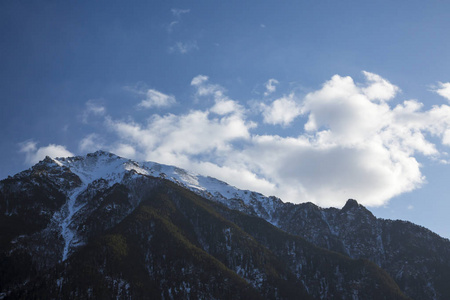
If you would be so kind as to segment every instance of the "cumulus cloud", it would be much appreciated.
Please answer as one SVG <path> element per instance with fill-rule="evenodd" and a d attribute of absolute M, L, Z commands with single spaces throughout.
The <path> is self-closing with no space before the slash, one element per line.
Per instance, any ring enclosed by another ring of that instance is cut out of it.
<path fill-rule="evenodd" d="M 276 91 L 276 85 L 280 83 L 275 79 L 269 79 L 266 83 L 265 85 L 266 89 L 265 93 L 264 91 L 264 96 L 267 96 L 272 93 Z"/>
<path fill-rule="evenodd" d="M 438 87 L 435 87 L 433 90 L 440 95 L 448 100 L 450 100 L 450 82 L 445 83 L 439 82 L 438 85 Z"/>
<path fill-rule="evenodd" d="M 144 122 L 117 120 L 107 116 L 105 123 L 111 132 L 117 136 L 116 141 L 108 146 L 126 156 L 175 165 L 223 180 L 240 188 L 249 189 L 281 197 L 284 201 L 297 202 L 311 201 L 323 206 L 342 206 L 348 198 L 355 198 L 365 205 L 374 206 L 383 205 L 394 196 L 419 188 L 425 181 L 418 157 L 444 161 L 442 147 L 450 146 L 450 105 L 434 106 L 426 111 L 418 100 L 407 100 L 393 106 L 389 100 L 394 99 L 400 91 L 398 87 L 376 74 L 364 72 L 365 82 L 356 82 L 350 77 L 335 75 L 318 89 L 301 98 L 291 93 L 268 104 L 260 104 L 263 121 L 267 124 L 288 126 L 301 114 L 306 121 L 299 126 L 288 130 L 278 127 L 278 135 L 260 132 L 243 104 L 228 97 L 225 88 L 210 81 L 207 76 L 200 75 L 192 79 L 191 86 L 195 88 L 195 95 L 209 106 L 201 110 L 191 110 L 181 114 L 153 115 Z"/>
<path fill-rule="evenodd" d="M 205 111 L 191 111 L 187 114 L 178 116 L 170 114 L 164 116 L 154 115 L 148 121 L 148 123 L 144 125 L 132 122 L 109 120 L 107 125 L 118 134 L 120 138 L 129 144 L 138 147 L 145 155 L 146 159 L 155 159 L 172 164 L 176 163 L 178 158 L 187 158 L 209 152 L 219 154 L 232 148 L 232 142 L 241 139 L 247 139 L 250 137 L 249 128 L 253 127 L 252 123 L 248 123 L 239 116 L 234 114 L 218 117 L 220 118 L 211 117 L 209 112 Z"/>
<path fill-rule="evenodd" d="M 133 86 L 125 86 L 124 89 L 131 92 L 144 98 L 136 107 L 143 108 L 149 108 L 156 107 L 161 108 L 165 107 L 166 108 L 176 104 L 176 98 L 172 95 L 165 94 L 159 91 L 154 89 L 149 89 L 144 83 L 140 82 Z"/>
<path fill-rule="evenodd" d="M 54 158 L 59 157 L 67 157 L 74 156 L 74 154 L 67 150 L 64 146 L 60 145 L 50 144 L 45 147 L 37 147 L 37 143 L 32 141 L 27 141 L 20 144 L 20 152 L 24 153 L 26 157 L 25 162 L 26 164 L 31 165 L 36 163 L 42 160 L 47 156 Z"/>
<path fill-rule="evenodd" d="M 272 124 L 274 125 L 279 124 L 285 126 L 289 125 L 295 118 L 301 114 L 301 110 L 300 106 L 296 103 L 295 99 L 294 94 L 289 94 L 291 95 L 277 99 L 270 104 L 272 105 L 261 104 L 262 111 L 263 113 L 264 123 Z"/>
<path fill-rule="evenodd" d="M 302 107 L 302 113 L 308 115 L 308 121 L 304 126 L 306 131 L 313 133 L 318 132 L 327 132 L 322 129 L 328 129 L 331 136 L 337 139 L 344 139 L 346 143 L 351 143 L 355 140 L 359 140 L 374 133 L 387 122 L 388 113 L 390 109 L 388 105 L 384 103 L 377 103 L 370 101 L 371 99 L 365 95 L 366 88 L 360 88 L 356 85 L 351 77 L 342 77 L 335 74 L 332 79 L 323 85 L 322 89 L 308 94 L 305 98 Z"/>
<path fill-rule="evenodd" d="M 399 88 L 380 76 L 363 70 L 363 74 L 365 75 L 366 79 L 369 84 L 361 90 L 366 95 L 368 99 L 373 100 L 387 101 L 395 97 L 395 96 L 400 90 Z"/>
<path fill-rule="evenodd" d="M 206 97 L 211 96 L 215 103 L 214 107 L 211 107 L 210 111 L 220 115 L 225 115 L 231 113 L 243 113 L 243 108 L 238 102 L 231 99 L 225 95 L 225 89 L 219 85 L 209 83 L 209 76 L 199 75 L 192 79 L 191 86 L 194 86 L 196 89 L 196 97 Z"/>
<path fill-rule="evenodd" d="M 303 136 L 296 138 L 283 138 L 275 136 L 261 136 L 255 137 L 251 148 L 246 149 L 245 154 L 247 159 L 251 158 L 264 173 L 263 177 L 278 184 L 277 194 L 283 199 L 293 202 L 300 202 L 311 201 L 324 206 L 341 206 L 347 198 L 356 198 L 366 205 L 380 205 L 395 195 L 414 189 L 423 183 L 423 177 L 420 172 L 418 163 L 415 159 L 404 154 L 399 151 L 390 151 L 376 142 L 350 147 L 338 144 L 330 144 L 319 135 L 310 139 Z"/>
<path fill-rule="evenodd" d="M 138 106 L 141 107 L 145 108 L 158 107 L 167 107 L 172 105 L 176 103 L 176 100 L 174 96 L 164 94 L 156 90 L 152 89 L 148 89 L 145 94 L 146 98 L 140 102 Z"/>

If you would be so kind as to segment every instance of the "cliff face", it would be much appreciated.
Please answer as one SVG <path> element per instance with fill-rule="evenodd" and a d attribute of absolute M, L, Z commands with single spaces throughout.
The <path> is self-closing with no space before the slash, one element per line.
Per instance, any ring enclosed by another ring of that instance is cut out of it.
<path fill-rule="evenodd" d="M 277 212 L 278 223 L 280 228 L 292 234 L 301 236 L 315 245 L 341 253 L 353 258 L 362 258 L 370 260 L 387 271 L 405 293 L 415 299 L 445 299 L 450 296 L 450 291 L 444 282 L 450 282 L 450 242 L 440 237 L 427 229 L 408 222 L 379 219 L 375 218 L 372 213 L 354 200 L 349 200 L 343 209 L 323 209 L 311 204 L 290 205 L 280 208 Z"/>

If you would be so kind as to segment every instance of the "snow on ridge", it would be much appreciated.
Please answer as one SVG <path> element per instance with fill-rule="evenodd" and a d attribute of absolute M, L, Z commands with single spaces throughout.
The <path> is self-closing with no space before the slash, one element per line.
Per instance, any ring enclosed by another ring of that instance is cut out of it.
<path fill-rule="evenodd" d="M 164 178 L 176 182 L 181 183 L 191 189 L 203 191 L 208 191 L 212 194 L 220 193 L 225 199 L 240 198 L 244 198 L 252 192 L 240 190 L 224 182 L 214 178 L 197 174 L 174 166 L 166 165 L 153 162 L 145 162 L 141 163 L 114 155 L 114 154 L 102 151 L 97 152 L 83 156 L 53 159 L 57 165 L 68 167 L 73 173 L 79 176 L 83 183 L 88 183 L 101 178 L 108 180 L 119 181 L 123 178 L 123 173 L 127 171 L 133 170 L 138 174 Z"/>
<path fill-rule="evenodd" d="M 52 161 L 60 167 L 64 166 L 63 165 L 63 163 L 62 163 L 58 160 L 59 159 L 51 158 Z"/>
<path fill-rule="evenodd" d="M 154 162 L 138 162 L 103 151 L 98 151 L 84 156 L 51 159 L 47 158 L 40 164 L 47 164 L 47 168 L 66 168 L 81 179 L 81 185 L 73 186 L 67 193 L 67 200 L 61 210 L 55 213 L 54 217 L 60 229 L 60 233 L 64 241 L 64 246 L 62 252 L 62 261 L 66 260 L 70 255 L 72 249 L 77 246 L 79 242 L 76 230 L 73 223 L 76 215 L 83 208 L 86 203 L 78 203 L 77 198 L 81 197 L 88 187 L 97 180 L 104 179 L 109 187 L 117 183 L 122 183 L 126 175 L 133 171 L 133 176 L 149 176 L 166 179 L 186 188 L 201 196 L 223 204 L 232 209 L 236 209 L 247 212 L 252 212 L 275 225 L 274 214 L 280 200 L 273 197 L 267 197 L 259 193 L 239 189 L 215 178 L 201 175 L 173 166 L 161 164 Z"/>
<path fill-rule="evenodd" d="M 130 170 L 132 168 L 124 166 L 128 161 L 128 160 L 111 154 L 107 155 L 97 152 L 96 153 L 87 155 L 83 157 L 77 156 L 76 157 L 60 158 L 54 160 L 67 167 L 82 180 L 83 184 L 88 184 L 98 179 L 102 178 L 108 181 L 110 185 L 111 185 L 122 180 L 124 171 Z"/>
<path fill-rule="evenodd" d="M 138 174 L 164 178 L 174 182 L 181 183 L 185 186 L 193 190 L 206 191 L 212 194 L 218 194 L 227 199 L 239 198 L 243 200 L 246 204 L 250 204 L 252 199 L 256 198 L 260 200 L 269 198 L 261 194 L 246 190 L 241 190 L 222 181 L 212 177 L 200 175 L 174 166 L 166 165 L 150 161 L 141 163 L 129 159 L 123 158 L 111 153 L 103 151 L 97 151 L 97 152 L 83 156 L 53 159 L 54 162 L 60 166 L 66 166 L 74 173 L 79 176 L 83 183 L 89 183 L 97 179 L 103 178 L 109 181 L 118 182 L 123 178 L 123 173 L 127 171 L 133 170 Z"/>
<path fill-rule="evenodd" d="M 129 162 L 124 163 L 124 169 L 128 171 L 134 170 L 137 173 L 143 175 L 149 175 L 149 172 L 145 169 L 138 165 L 137 163 L 129 161 Z"/>
<path fill-rule="evenodd" d="M 68 167 L 72 172 L 79 176 L 83 183 L 87 185 L 95 180 L 102 178 L 106 180 L 110 186 L 123 180 L 125 173 L 134 170 L 137 174 L 162 178 L 169 180 L 185 187 L 198 194 L 223 203 L 228 206 L 230 200 L 237 199 L 242 201 L 248 207 L 252 207 L 258 215 L 265 215 L 269 222 L 277 206 L 277 201 L 272 197 L 267 197 L 259 193 L 246 190 L 241 190 L 222 181 L 212 177 L 200 175 L 177 167 L 149 161 L 145 162 L 137 162 L 129 159 L 123 158 L 111 153 L 102 151 L 97 152 L 81 156 L 54 159 L 56 164 Z"/>

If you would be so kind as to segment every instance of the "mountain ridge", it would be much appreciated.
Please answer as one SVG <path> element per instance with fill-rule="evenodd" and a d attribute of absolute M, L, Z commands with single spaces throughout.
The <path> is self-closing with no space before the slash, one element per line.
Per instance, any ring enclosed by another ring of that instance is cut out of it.
<path fill-rule="evenodd" d="M 202 197 L 247 215 L 263 219 L 289 234 L 301 237 L 312 244 L 339 253 L 352 259 L 366 259 L 385 269 L 407 295 L 417 299 L 437 299 L 450 294 L 444 282 L 450 277 L 449 246 L 449 241 L 410 223 L 378 219 L 368 210 L 350 198 L 342 209 L 330 208 L 321 208 L 311 203 L 296 204 L 286 203 L 275 197 L 267 197 L 258 193 L 240 190 L 214 178 L 202 176 L 179 168 L 150 162 L 140 163 L 103 151 L 98 151 L 89 155 L 67 158 L 46 158 L 31 168 L 6 179 L 0 182 L 0 211 L 4 217 L 0 221 L 0 226 L 7 228 L 22 222 L 27 230 L 11 229 L 11 233 L 1 237 L 0 249 L 20 249 L 32 244 L 34 248 L 44 247 L 50 239 L 58 242 L 44 253 L 32 250 L 35 260 L 40 260 L 37 270 L 64 263 L 74 254 L 88 246 L 92 238 L 118 226 L 142 204 L 142 199 L 158 185 L 157 180 L 167 180 Z M 411 237 L 410 247 L 404 246 L 395 240 L 407 235 Z M 36 198 L 43 202 L 43 207 L 34 207 Z M 324 292 L 316 291 L 315 297 L 324 297 Z M 416 253 L 417 244 L 425 250 Z M 407 250 L 416 244 L 416 251 Z M 31 220 L 37 224 L 26 225 Z M 20 219 L 21 214 L 28 216 Z"/>

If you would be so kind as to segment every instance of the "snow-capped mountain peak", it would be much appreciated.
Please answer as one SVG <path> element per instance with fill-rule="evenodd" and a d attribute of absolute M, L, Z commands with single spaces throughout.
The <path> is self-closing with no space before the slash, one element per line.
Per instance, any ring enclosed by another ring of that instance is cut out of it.
<path fill-rule="evenodd" d="M 273 221 L 273 213 L 281 201 L 275 197 L 267 197 L 259 193 L 246 190 L 241 190 L 215 178 L 201 175 L 173 166 L 161 164 L 154 162 L 137 162 L 133 160 L 124 158 L 102 150 L 82 156 L 49 159 L 51 158 L 46 158 L 45 162 L 54 166 L 56 165 L 62 168 L 66 168 L 79 177 L 83 185 L 87 185 L 97 180 L 104 180 L 111 186 L 122 181 L 127 173 L 133 172 L 136 176 L 149 176 L 167 179 L 209 199 L 220 202 L 231 208 L 240 210 L 248 213 L 255 214 L 271 222 Z"/>
<path fill-rule="evenodd" d="M 255 273 L 253 267 L 242 273 L 242 264 L 233 265 L 238 256 L 229 256 L 236 242 L 249 240 L 236 237 L 238 227 L 250 229 L 256 240 L 273 243 L 273 253 L 281 253 L 293 273 L 312 289 L 316 284 L 307 282 L 316 271 L 318 260 L 304 257 L 311 247 L 306 242 L 343 254 L 339 257 L 331 252 L 310 252 L 341 259 L 358 258 L 368 259 L 386 270 L 397 282 L 401 289 L 416 299 L 448 299 L 449 292 L 442 283 L 450 279 L 449 242 L 424 228 L 406 222 L 377 219 L 371 212 L 351 198 L 342 209 L 318 207 L 312 203 L 295 204 L 283 202 L 277 198 L 235 188 L 222 181 L 175 167 L 152 162 L 138 162 L 99 150 L 89 155 L 63 158 L 46 158 L 29 169 L 0 182 L 0 225 L 7 226 L 0 239 L 8 257 L 14 254 L 16 260 L 10 260 L 10 270 L 15 270 L 17 262 L 23 262 L 24 248 L 30 260 L 42 271 L 57 265 L 68 266 L 79 257 L 74 253 L 87 252 L 98 246 L 103 251 L 98 262 L 102 263 L 105 253 L 121 260 L 131 248 L 126 245 L 135 241 L 145 248 L 145 257 L 137 261 L 139 266 L 146 265 L 146 270 L 152 274 L 160 272 L 160 266 L 154 269 L 150 259 L 157 251 L 150 250 L 168 241 L 167 235 L 173 233 L 176 244 L 185 230 L 192 230 L 183 241 L 191 241 L 196 245 L 189 248 L 204 251 L 208 256 L 221 240 L 227 253 L 219 256 L 232 258 L 230 268 L 260 288 L 261 272 Z M 342 267 L 349 264 L 337 265 L 337 269 L 329 269 L 327 262 L 324 266 L 328 278 L 330 273 L 337 277 L 339 282 L 346 282 Z M 321 288 L 311 292 L 319 298 L 335 298 L 320 283 Z M 67 275 L 55 279 L 58 292 Z M 210 221 L 216 218 L 217 230 L 210 231 Z M 285 239 L 297 239 L 295 243 L 279 238 L 285 230 Z M 25 271 L 25 277 L 15 283 L 15 287 L 29 277 Z M 166 261 L 164 248 L 159 262 Z M 229 210 L 206 199 L 224 204 Z M 102 243 L 95 243 L 99 236 L 103 236 Z M 102 275 L 105 269 L 102 264 L 98 273 Z M 277 229 L 260 219 L 273 223 Z M 28 264 L 24 264 L 24 270 L 29 270 Z M 335 286 L 331 281 L 325 287 Z M 190 194 L 187 189 L 201 196 Z"/>

